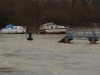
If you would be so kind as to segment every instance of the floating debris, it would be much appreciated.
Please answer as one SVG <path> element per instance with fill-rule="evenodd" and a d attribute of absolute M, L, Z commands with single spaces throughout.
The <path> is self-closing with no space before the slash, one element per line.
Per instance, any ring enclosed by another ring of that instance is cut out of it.
<path fill-rule="evenodd" d="M 14 67 L 0 67 L 0 72 L 14 72 Z"/>
<path fill-rule="evenodd" d="M 18 55 L 10 53 L 4 53 L 6 54 L 1 54 L 2 56 L 9 57 L 18 56 Z"/>

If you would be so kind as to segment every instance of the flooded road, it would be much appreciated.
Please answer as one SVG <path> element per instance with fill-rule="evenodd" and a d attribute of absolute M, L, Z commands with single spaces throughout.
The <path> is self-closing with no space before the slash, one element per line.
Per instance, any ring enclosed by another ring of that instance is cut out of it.
<path fill-rule="evenodd" d="M 32 35 L 33 39 L 33 41 L 29 41 L 27 40 L 28 36 L 27 34 L 4 34 L 0 35 L 0 75 L 100 75 L 100 40 L 96 43 L 98 44 L 89 44 L 91 43 L 87 40 L 78 40 L 74 39 L 70 44 L 58 43 L 58 41 L 62 39 L 65 35 L 64 34 L 52 35 L 46 35 L 34 34 Z"/>

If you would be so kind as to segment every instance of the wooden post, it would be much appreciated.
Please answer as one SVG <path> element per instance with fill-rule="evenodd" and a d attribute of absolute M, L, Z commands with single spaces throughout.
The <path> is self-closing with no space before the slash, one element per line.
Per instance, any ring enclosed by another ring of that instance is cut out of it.
<path fill-rule="evenodd" d="M 91 39 L 90 43 L 91 41 L 91 44 L 95 44 L 96 43 L 95 39 Z"/>
<path fill-rule="evenodd" d="M 28 36 L 27 40 L 33 40 L 32 35 L 32 33 L 29 33 L 29 38 Z"/>
<path fill-rule="evenodd" d="M 64 38 L 64 43 L 70 43 L 69 38 L 64 37 L 66 38 Z"/>

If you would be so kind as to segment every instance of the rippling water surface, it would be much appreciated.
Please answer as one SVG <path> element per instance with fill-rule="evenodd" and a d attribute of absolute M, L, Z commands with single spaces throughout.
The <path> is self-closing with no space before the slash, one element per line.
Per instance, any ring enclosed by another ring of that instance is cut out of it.
<path fill-rule="evenodd" d="M 34 34 L 32 35 L 33 39 L 33 41 L 29 41 L 27 40 L 28 36 L 28 34 L 4 34 L 0 35 L 0 75 L 100 75 L 100 41 L 97 42 L 97 44 L 90 44 L 88 40 L 78 40 L 74 39 L 70 44 L 58 43 L 58 41 L 62 39 L 65 35 L 64 34 L 60 34 L 56 35 L 55 34 L 51 35 L 46 35 Z"/>

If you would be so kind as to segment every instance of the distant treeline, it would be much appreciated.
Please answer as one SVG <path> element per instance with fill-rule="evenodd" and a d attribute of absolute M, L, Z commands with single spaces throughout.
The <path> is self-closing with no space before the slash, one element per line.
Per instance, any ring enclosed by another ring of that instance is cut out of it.
<path fill-rule="evenodd" d="M 100 23 L 100 4 L 94 2 L 96 1 L 92 0 L 94 1 L 90 0 L 41 0 L 43 1 L 35 0 L 0 0 L 0 26 L 1 28 L 8 24 L 18 25 L 27 26 L 30 30 L 35 31 L 38 29 L 41 24 L 49 22 L 53 22 L 57 24 L 64 25 L 66 26 L 69 25 L 73 27 L 85 26 L 89 27 L 92 26 L 93 23 Z"/>

